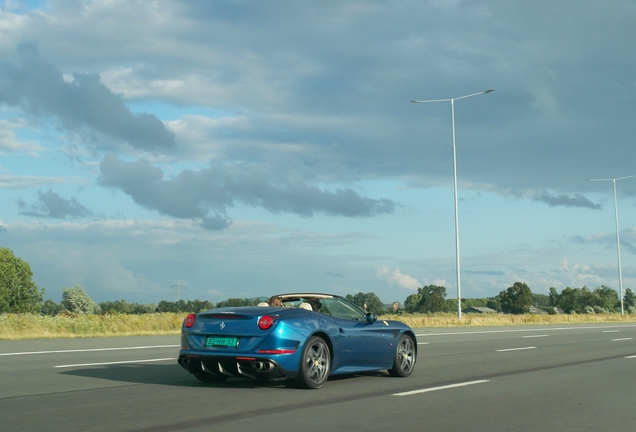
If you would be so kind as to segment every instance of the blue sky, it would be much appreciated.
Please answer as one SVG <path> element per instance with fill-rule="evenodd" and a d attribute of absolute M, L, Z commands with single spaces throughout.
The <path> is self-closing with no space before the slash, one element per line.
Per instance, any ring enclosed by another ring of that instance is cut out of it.
<path fill-rule="evenodd" d="M 82 286 L 95 301 L 123 299 L 146 303 L 169 299 L 170 286 L 180 283 L 187 299 L 219 300 L 305 290 L 343 294 L 374 291 L 385 302 L 401 301 L 425 284 L 445 285 L 450 298 L 456 295 L 454 214 L 450 103 L 412 104 L 412 99 L 448 99 L 495 88 L 494 92 L 455 102 L 462 294 L 464 298 L 494 296 L 517 281 L 526 282 L 535 293 L 547 293 L 549 288 L 619 286 L 612 182 L 587 182 L 586 178 L 612 178 L 635 175 L 636 46 L 636 5 L 629 1 L 323 1 L 220 1 L 216 2 L 38 1 L 0 1 L 0 243 L 31 265 L 36 283 L 58 302 L 63 287 Z M 636 288 L 636 178 L 617 182 L 624 287 Z"/>

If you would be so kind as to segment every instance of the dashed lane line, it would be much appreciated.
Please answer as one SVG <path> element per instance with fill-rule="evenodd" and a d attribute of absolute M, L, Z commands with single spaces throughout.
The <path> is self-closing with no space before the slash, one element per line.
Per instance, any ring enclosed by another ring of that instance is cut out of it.
<path fill-rule="evenodd" d="M 450 389 L 460 387 L 490 382 L 490 380 L 476 380 L 478 381 L 473 381 L 442 386 L 422 389 L 393 394 L 393 396 L 407 396 L 434 391 Z"/>
<path fill-rule="evenodd" d="M 525 350 L 536 349 L 536 347 L 523 347 L 519 348 L 515 348 L 505 349 L 496 350 L 496 352 L 505 352 L 514 351 Z"/>
<path fill-rule="evenodd" d="M 81 367 L 92 366 L 113 365 L 122 364 L 143 363 L 154 362 L 169 361 L 173 361 L 177 358 L 161 358 L 159 359 L 154 359 L 136 360 L 124 361 L 108 362 L 90 363 L 78 364 L 62 365 L 54 366 L 54 368 L 66 368 Z"/>
<path fill-rule="evenodd" d="M 34 351 L 24 352 L 0 353 L 0 356 L 7 356 L 30 355 L 52 354 L 61 353 L 67 353 L 90 352 L 110 351 L 127 350 L 152 349 L 159 348 L 173 348 L 180 347 L 180 345 L 156 345 L 154 346 L 121 347 L 105 348 L 79 349 L 69 350 Z"/>

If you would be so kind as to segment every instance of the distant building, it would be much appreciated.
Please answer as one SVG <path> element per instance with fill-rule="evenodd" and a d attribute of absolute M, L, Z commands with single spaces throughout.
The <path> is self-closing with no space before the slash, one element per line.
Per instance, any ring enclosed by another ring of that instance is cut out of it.
<path fill-rule="evenodd" d="M 466 309 L 465 310 L 466 313 L 477 313 L 482 314 L 497 313 L 497 311 L 491 308 L 487 307 L 470 307 Z"/>
<path fill-rule="evenodd" d="M 531 306 L 529 309 L 529 313 L 532 314 L 546 315 L 549 313 L 545 311 L 536 307 Z"/>

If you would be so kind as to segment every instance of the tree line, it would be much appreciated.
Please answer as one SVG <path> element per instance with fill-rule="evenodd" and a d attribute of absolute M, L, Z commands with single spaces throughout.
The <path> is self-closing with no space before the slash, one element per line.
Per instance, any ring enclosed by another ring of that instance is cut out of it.
<path fill-rule="evenodd" d="M 494 297 L 471 299 L 462 299 L 462 310 L 469 312 L 471 307 L 487 307 L 496 311 L 511 314 L 520 314 L 529 313 L 532 306 L 551 314 L 562 313 L 572 314 L 611 313 L 621 312 L 621 302 L 619 296 L 615 290 L 605 285 L 592 290 L 586 287 L 576 288 L 567 287 L 559 293 L 554 286 L 550 288 L 549 295 L 532 293 L 528 285 L 522 282 L 515 282 L 514 284 Z M 405 300 L 404 309 L 406 313 L 421 313 L 452 312 L 458 310 L 457 299 L 446 299 L 446 288 L 442 286 L 429 285 L 418 289 L 418 293 L 409 295 Z M 626 288 L 623 299 L 623 305 L 626 312 L 632 314 L 636 314 L 636 295 L 631 289 Z"/>
<path fill-rule="evenodd" d="M 263 298 L 232 298 L 216 303 L 205 300 L 190 300 L 162 301 L 156 304 L 129 303 L 125 300 L 108 301 L 96 304 L 80 286 L 62 289 L 62 302 L 57 303 L 51 299 L 44 300 L 44 290 L 39 289 L 32 279 L 33 274 L 28 263 L 15 256 L 12 251 L 6 248 L 0 248 L 0 313 L 39 313 L 47 315 L 55 315 L 63 313 L 76 313 L 107 314 L 111 313 L 132 314 L 141 314 L 162 312 L 195 313 L 215 308 L 241 306 L 256 306 Z M 559 292 L 553 286 L 549 290 L 549 295 L 532 293 L 528 285 L 522 282 L 515 282 L 514 284 L 494 297 L 462 299 L 462 311 L 468 312 L 475 307 L 486 307 L 498 312 L 513 314 L 529 313 L 531 307 L 536 307 L 550 313 L 586 314 L 595 313 L 615 313 L 621 311 L 621 301 L 615 289 L 605 286 L 591 289 L 587 287 L 575 288 L 568 287 Z M 384 304 L 374 292 L 365 293 L 347 294 L 346 298 L 365 310 L 376 314 L 393 313 L 424 313 L 455 312 L 458 308 L 457 299 L 448 299 L 445 286 L 429 285 L 417 289 L 417 293 L 407 296 L 402 305 L 395 301 L 392 306 Z M 623 299 L 623 305 L 626 313 L 636 314 L 636 295 L 631 289 L 626 288 Z"/>
<path fill-rule="evenodd" d="M 62 301 L 58 305 L 51 299 L 44 301 L 41 313 L 47 315 L 56 315 L 66 313 L 117 314 L 139 314 L 171 312 L 176 313 L 196 313 L 220 307 L 241 306 L 255 306 L 263 299 L 259 298 L 232 298 L 216 303 L 205 300 L 182 300 L 170 301 L 164 300 L 157 303 L 144 304 L 136 303 L 129 303 L 125 300 L 108 301 L 95 304 L 82 287 L 76 286 L 72 288 L 63 288 L 62 293 Z"/>

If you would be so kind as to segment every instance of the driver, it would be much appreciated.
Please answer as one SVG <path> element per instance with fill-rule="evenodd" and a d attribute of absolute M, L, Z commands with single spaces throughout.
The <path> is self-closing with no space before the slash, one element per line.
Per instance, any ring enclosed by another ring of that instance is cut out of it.
<path fill-rule="evenodd" d="M 271 296 L 267 301 L 268 305 L 272 307 L 281 307 L 283 306 L 282 299 L 280 296 Z"/>

